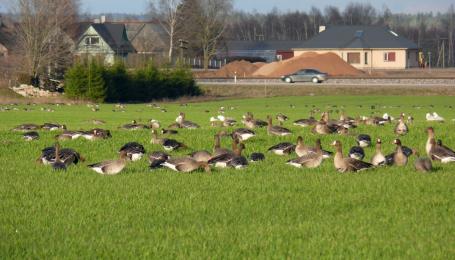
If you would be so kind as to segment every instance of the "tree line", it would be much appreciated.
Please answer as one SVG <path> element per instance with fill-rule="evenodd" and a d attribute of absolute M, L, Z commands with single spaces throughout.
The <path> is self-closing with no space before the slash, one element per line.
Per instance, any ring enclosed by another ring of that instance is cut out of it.
<path fill-rule="evenodd" d="M 319 26 L 324 25 L 372 25 L 387 26 L 399 34 L 413 41 L 423 50 L 425 54 L 432 53 L 432 64 L 438 66 L 455 66 L 454 48 L 455 18 L 455 10 L 452 4 L 445 13 L 420 12 L 415 14 L 392 13 L 387 7 L 380 10 L 367 3 L 350 3 L 342 10 L 335 6 L 327 6 L 322 9 L 311 7 L 309 11 L 303 11 L 281 12 L 276 8 L 267 13 L 236 11 L 231 15 L 224 39 L 229 40 L 243 40 L 247 41 L 262 40 L 292 40 L 305 41 L 319 33 Z"/>
<path fill-rule="evenodd" d="M 445 13 L 424 12 L 413 14 L 394 13 L 388 8 L 378 9 L 367 3 L 350 3 L 342 10 L 335 6 L 327 6 L 323 8 L 312 7 L 307 11 L 300 10 L 285 12 L 274 9 L 268 13 L 248 12 L 233 9 L 233 0 L 150 0 L 148 19 L 158 20 L 166 33 L 168 42 L 167 55 L 170 61 L 181 56 L 203 57 L 204 68 L 208 67 L 209 60 L 217 54 L 217 50 L 227 41 L 234 40 L 256 41 L 261 40 L 292 40 L 305 41 L 317 34 L 321 25 L 377 25 L 386 26 L 415 42 L 425 53 L 432 52 L 432 66 L 455 66 L 454 44 L 455 20 L 455 9 L 452 4 Z M 17 36 L 14 53 L 19 54 L 21 70 L 35 78 L 50 71 L 63 73 L 73 62 L 71 52 L 74 47 L 71 38 L 77 38 L 74 25 L 81 21 L 81 17 L 79 0 L 11 0 L 14 20 L 17 28 Z M 130 19 L 135 19 L 133 14 Z"/>

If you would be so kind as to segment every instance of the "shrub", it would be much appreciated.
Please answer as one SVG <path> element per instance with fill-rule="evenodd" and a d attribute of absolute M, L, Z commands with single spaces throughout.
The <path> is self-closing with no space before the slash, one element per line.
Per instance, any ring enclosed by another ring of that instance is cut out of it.
<path fill-rule="evenodd" d="M 186 95 L 193 96 L 200 95 L 201 91 L 196 84 L 189 69 L 182 67 L 174 69 L 160 69 L 152 64 L 150 64 L 143 68 L 137 69 L 131 72 L 127 71 L 123 62 L 118 61 L 112 67 L 106 67 L 97 62 L 93 62 L 88 65 L 77 64 L 68 70 L 65 76 L 65 91 L 67 96 L 71 98 L 78 98 L 85 97 L 98 102 L 106 101 L 111 102 L 148 102 L 154 100 L 166 98 L 174 99 Z"/>
<path fill-rule="evenodd" d="M 70 98 L 85 98 L 87 95 L 88 77 L 86 68 L 81 64 L 76 64 L 68 69 L 65 75 L 65 85 L 64 90 L 66 95 Z"/>

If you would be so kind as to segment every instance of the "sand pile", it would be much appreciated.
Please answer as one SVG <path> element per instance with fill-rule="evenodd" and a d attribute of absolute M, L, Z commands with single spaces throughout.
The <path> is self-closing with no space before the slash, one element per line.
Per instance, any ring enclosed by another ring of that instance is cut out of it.
<path fill-rule="evenodd" d="M 241 60 L 243 61 L 236 61 L 229 63 L 214 73 L 214 76 L 222 78 L 227 77 L 234 77 L 235 73 L 239 78 L 245 77 L 248 77 L 253 76 L 251 75 L 266 63 L 251 63 L 247 61 Z"/>
<path fill-rule="evenodd" d="M 318 54 L 316 53 L 305 53 L 305 54 L 283 61 L 270 63 L 262 66 L 251 75 L 255 76 L 274 77 L 279 77 L 284 75 L 291 74 L 299 70 L 311 68 L 319 70 L 333 76 L 353 76 L 361 74 L 363 73 L 359 70 L 358 70 L 333 53 Z"/>

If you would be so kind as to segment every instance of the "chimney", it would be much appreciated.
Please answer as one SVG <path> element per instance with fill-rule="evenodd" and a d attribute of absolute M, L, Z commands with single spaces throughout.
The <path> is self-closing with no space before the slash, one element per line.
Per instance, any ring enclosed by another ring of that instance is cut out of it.
<path fill-rule="evenodd" d="M 326 30 L 326 26 L 325 25 L 321 25 L 320 27 L 319 25 L 319 33 L 320 33 Z"/>
<path fill-rule="evenodd" d="M 105 23 L 106 21 L 106 16 L 104 15 L 102 15 L 100 19 L 100 20 L 101 23 Z"/>

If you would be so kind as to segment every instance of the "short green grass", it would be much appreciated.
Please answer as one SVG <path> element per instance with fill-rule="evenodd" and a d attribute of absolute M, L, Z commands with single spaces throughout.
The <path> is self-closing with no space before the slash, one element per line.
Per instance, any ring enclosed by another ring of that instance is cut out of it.
<path fill-rule="evenodd" d="M 319 136 L 310 133 L 310 129 L 293 127 L 291 121 L 307 117 L 310 109 L 334 110 L 333 117 L 338 117 L 336 110 L 344 109 L 351 116 L 389 113 L 396 116 L 401 112 L 410 113 L 416 118 L 409 134 L 401 138 L 404 144 L 418 149 L 423 155 L 426 138 L 425 128 L 431 124 L 424 122 L 425 112 L 436 111 L 447 119 L 446 124 L 434 124 L 437 135 L 449 146 L 455 147 L 453 97 L 359 97 L 288 97 L 264 99 L 251 99 L 189 104 L 186 108 L 176 104 L 159 104 L 167 108 L 167 114 L 145 105 L 128 105 L 125 112 L 112 112 L 113 105 L 101 105 L 101 112 L 92 112 L 85 106 L 51 106 L 56 112 L 42 112 L 37 104 L 31 112 L 17 111 L 0 112 L 0 258 L 178 258 L 182 259 L 261 258 L 360 258 L 432 258 L 447 259 L 455 256 L 455 164 L 445 165 L 435 164 L 437 170 L 430 174 L 415 173 L 411 162 L 404 168 L 380 168 L 357 174 L 339 174 L 334 169 L 332 160 L 326 160 L 320 168 L 312 170 L 294 168 L 283 163 L 290 158 L 268 154 L 265 162 L 252 165 L 243 170 L 213 170 L 211 175 L 201 172 L 190 174 L 180 174 L 163 169 L 151 172 L 146 159 L 129 165 L 119 176 L 101 176 L 86 168 L 86 164 L 116 157 L 118 149 L 127 141 L 139 141 L 150 152 L 161 148 L 149 143 L 149 131 L 128 132 L 116 128 L 134 119 L 143 121 L 154 118 L 166 125 L 172 123 L 179 111 L 185 111 L 188 119 L 203 125 L 201 130 L 181 130 L 175 138 L 186 143 L 191 149 L 178 152 L 173 155 L 183 155 L 193 150 L 212 148 L 213 135 L 218 129 L 209 127 L 209 119 L 222 106 L 226 106 L 226 114 L 239 120 L 244 112 L 251 111 L 260 119 L 281 112 L 291 117 L 285 125 L 294 131 L 294 136 L 283 138 L 267 136 L 265 129 L 257 130 L 258 136 L 246 142 L 246 156 L 256 151 L 265 152 L 270 146 L 283 141 L 294 141 L 299 134 L 311 145 Z M 93 142 L 82 140 L 61 142 L 63 147 L 74 148 L 87 158 L 87 162 L 71 168 L 66 172 L 53 172 L 50 168 L 34 163 L 41 149 L 54 143 L 53 137 L 56 133 L 42 132 L 40 141 L 28 143 L 21 139 L 21 134 L 9 130 L 21 123 L 57 122 L 66 124 L 70 130 L 94 128 L 87 120 L 94 118 L 108 121 L 104 127 L 112 130 L 113 139 Z M 354 143 L 354 135 L 367 132 L 374 138 L 383 138 L 385 152 L 393 151 L 393 125 L 383 127 L 360 126 L 352 131 L 352 136 L 323 136 L 322 141 L 324 148 L 333 149 L 328 145 L 337 138 L 343 142 L 345 152 Z M 373 148 L 368 148 L 368 160 L 373 153 Z M 229 141 L 225 138 L 223 145 L 228 147 Z"/>

